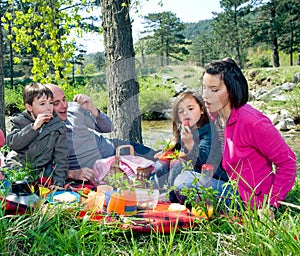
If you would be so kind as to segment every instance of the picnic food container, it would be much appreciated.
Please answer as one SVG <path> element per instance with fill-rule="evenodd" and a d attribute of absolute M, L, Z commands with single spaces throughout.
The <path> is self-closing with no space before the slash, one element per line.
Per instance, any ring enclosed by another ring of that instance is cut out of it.
<path fill-rule="evenodd" d="M 88 210 L 96 212 L 99 212 L 103 210 L 103 207 L 105 199 L 105 194 L 101 192 L 98 192 L 92 191 L 87 195 L 88 197 L 85 202 L 85 208 Z"/>
<path fill-rule="evenodd" d="M 7 192 L 11 190 L 11 182 L 7 180 L 0 180 L 0 191 L 3 193 Z"/>
<path fill-rule="evenodd" d="M 105 192 L 105 197 L 104 206 L 108 206 L 110 199 L 113 193 L 117 192 L 117 190 L 113 190 Z"/>
<path fill-rule="evenodd" d="M 97 188 L 97 192 L 100 192 L 105 193 L 113 190 L 113 187 L 109 185 L 98 185 Z"/>
<path fill-rule="evenodd" d="M 129 189 L 125 190 L 122 190 L 121 193 L 124 196 L 125 202 L 124 214 L 127 215 L 133 215 L 137 213 L 137 201 L 136 190 L 134 189 Z"/>
<path fill-rule="evenodd" d="M 135 190 L 131 190 L 130 189 L 126 190 L 121 190 L 117 191 L 115 190 L 106 192 L 105 195 L 105 205 L 107 205 L 107 212 L 115 212 L 121 215 L 122 214 L 129 216 L 127 215 L 133 215 L 137 213 L 137 201 L 136 194 Z"/>
<path fill-rule="evenodd" d="M 123 215 L 125 210 L 125 200 L 123 194 L 122 196 L 119 192 L 115 192 L 111 194 L 110 199 L 107 206 L 107 212 L 110 213 L 116 213 L 120 215 Z"/>
<path fill-rule="evenodd" d="M 32 194 L 31 185 L 27 180 L 18 180 L 20 181 L 13 182 L 11 186 L 12 193 L 14 193 L 18 195 L 27 195 Z"/>
<path fill-rule="evenodd" d="M 136 160 L 141 160 L 142 158 L 143 157 L 135 156 L 134 155 L 134 149 L 132 145 L 124 145 L 117 147 L 116 152 L 115 159 L 113 163 L 111 164 L 109 174 L 112 175 L 116 176 L 117 173 L 121 173 L 124 174 L 124 170 L 120 167 L 120 162 L 121 150 L 125 148 L 129 148 L 130 152 L 130 156 L 132 156 L 136 158 Z M 138 167 L 136 169 L 137 173 L 136 174 L 136 179 L 141 183 L 140 186 L 142 187 L 146 187 L 146 181 L 150 175 L 153 169 L 153 165 L 144 168 L 140 167 Z M 128 178 L 125 174 L 124 176 L 125 176 Z"/>
<path fill-rule="evenodd" d="M 159 194 L 159 190 L 157 189 L 152 189 L 136 188 L 137 206 L 138 208 L 143 209 L 153 209 L 157 206 L 158 202 Z"/>

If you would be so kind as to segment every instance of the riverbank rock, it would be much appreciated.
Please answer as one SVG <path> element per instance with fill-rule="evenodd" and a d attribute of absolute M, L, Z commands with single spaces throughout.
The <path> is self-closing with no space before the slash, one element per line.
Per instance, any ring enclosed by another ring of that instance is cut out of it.
<path fill-rule="evenodd" d="M 297 84 L 288 82 L 283 84 L 282 83 L 281 88 L 285 91 L 293 91 L 293 89 L 297 86 L 295 85 Z"/>
<path fill-rule="evenodd" d="M 294 78 L 293 82 L 296 83 L 300 83 L 300 72 L 299 72 L 295 74 L 294 73 Z"/>
<path fill-rule="evenodd" d="M 282 108 L 279 113 L 271 115 L 267 115 L 278 130 L 283 131 L 296 130 L 297 128 L 293 119 L 291 115 L 287 110 L 283 109 Z"/>
<path fill-rule="evenodd" d="M 250 91 L 251 99 L 259 101 L 266 100 L 270 100 L 285 101 L 287 100 L 286 95 L 282 94 L 285 92 L 289 91 L 293 91 L 296 87 L 297 85 L 294 83 L 286 82 L 288 83 L 285 83 L 280 86 L 275 87 L 269 90 L 267 90 L 264 88 L 262 88 L 262 87 L 257 90 L 254 90 L 254 89 Z"/>

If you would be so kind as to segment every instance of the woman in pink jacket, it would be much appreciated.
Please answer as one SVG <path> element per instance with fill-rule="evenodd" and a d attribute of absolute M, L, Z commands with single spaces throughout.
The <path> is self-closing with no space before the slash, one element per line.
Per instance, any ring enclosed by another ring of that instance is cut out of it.
<path fill-rule="evenodd" d="M 215 123 L 218 129 L 220 139 L 223 143 L 223 149 L 222 166 L 227 173 L 230 179 L 237 182 L 238 194 L 246 206 L 259 209 L 266 205 L 271 209 L 278 208 L 280 200 L 284 200 L 287 194 L 292 188 L 294 184 L 296 175 L 296 156 L 269 119 L 259 111 L 255 109 L 247 103 L 248 99 L 248 83 L 241 70 L 232 59 L 222 59 L 224 60 L 214 61 L 208 64 L 205 69 L 203 79 L 203 98 L 207 109 Z M 218 186 L 219 193 L 222 193 L 222 188 Z"/>

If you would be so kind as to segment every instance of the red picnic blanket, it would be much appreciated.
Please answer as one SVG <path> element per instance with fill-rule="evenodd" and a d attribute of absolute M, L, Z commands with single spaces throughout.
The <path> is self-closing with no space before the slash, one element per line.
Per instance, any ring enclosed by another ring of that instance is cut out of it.
<path fill-rule="evenodd" d="M 177 232 L 183 229 L 192 229 L 195 225 L 195 221 L 196 217 L 192 214 L 188 212 L 177 212 L 173 211 L 171 212 L 148 212 L 142 213 L 135 215 L 131 218 L 129 218 L 129 222 L 127 225 L 123 225 L 123 228 L 131 229 L 133 232 L 144 233 L 156 232 L 161 233 L 165 233 L 167 234 L 171 232 Z"/>
<path fill-rule="evenodd" d="M 26 213 L 29 213 L 33 211 L 33 208 L 27 205 L 22 204 L 8 200 L 4 198 L 0 197 L 1 205 L 2 207 L 2 211 L 6 214 L 4 215 L 15 215 L 17 214 L 22 215 Z"/>
<path fill-rule="evenodd" d="M 96 221 L 102 224 L 114 224 L 118 225 L 121 229 L 126 230 L 131 230 L 138 233 L 163 233 L 167 234 L 173 232 L 177 232 L 183 229 L 190 229 L 196 226 L 196 222 L 195 221 L 202 217 L 197 217 L 188 211 L 169 211 L 167 210 L 170 203 L 163 202 L 159 202 L 157 206 L 154 210 L 147 210 L 139 212 L 135 215 L 127 216 L 110 215 L 105 212 L 89 213 L 85 211 L 81 211 L 78 216 L 80 218 L 87 218 L 92 221 Z"/>
<path fill-rule="evenodd" d="M 90 213 L 83 210 L 78 213 L 78 218 L 87 218 L 92 221 L 96 221 L 100 224 L 113 224 L 124 230 L 132 230 L 132 232 L 141 233 L 149 233 L 154 232 L 167 234 L 173 232 L 177 232 L 183 229 L 190 229 L 196 226 L 196 220 L 200 218 L 187 211 L 168 211 L 169 203 L 160 201 L 155 209 L 140 211 L 136 214 L 131 216 L 124 216 L 112 215 L 105 212 L 95 213 Z M 6 215 L 13 215 L 17 214 L 22 215 L 33 211 L 32 207 L 0 198 L 2 203 L 2 208 L 5 212 Z M 68 187 L 75 191 L 81 190 L 83 187 L 87 187 L 95 191 L 95 186 L 88 182 L 85 183 L 72 181 Z"/>
<path fill-rule="evenodd" d="M 198 217 L 188 211 L 168 211 L 168 208 L 171 203 L 167 202 L 159 201 L 158 204 L 154 210 L 151 209 L 138 212 L 136 215 L 126 216 L 111 215 L 105 212 L 90 213 L 83 210 L 79 212 L 78 217 L 81 218 L 87 218 L 91 221 L 96 221 L 100 224 L 115 224 L 124 230 L 131 230 L 137 233 L 149 233 L 153 232 L 164 233 L 177 232 L 182 229 L 190 229 L 196 226 L 195 220 L 204 217 Z M 88 187 L 92 190 L 96 190 L 90 182 L 83 183 L 85 184 L 73 182 L 70 186 L 74 192 L 80 190 L 84 187 Z"/>

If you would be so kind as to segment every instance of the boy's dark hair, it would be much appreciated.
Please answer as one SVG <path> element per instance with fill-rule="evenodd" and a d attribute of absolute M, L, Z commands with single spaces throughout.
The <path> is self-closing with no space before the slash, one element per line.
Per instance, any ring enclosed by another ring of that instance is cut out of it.
<path fill-rule="evenodd" d="M 33 100 L 37 97 L 37 99 L 38 99 L 44 95 L 46 95 L 47 99 L 50 97 L 51 98 L 53 98 L 53 94 L 51 90 L 49 88 L 42 84 L 33 82 L 25 86 L 24 90 L 23 91 L 23 100 L 24 104 L 29 103 L 27 104 L 32 105 Z"/>
<path fill-rule="evenodd" d="M 220 77 L 224 82 L 227 88 L 228 94 L 229 92 L 229 97 L 231 104 L 234 108 L 238 108 L 242 106 L 247 103 L 249 96 L 248 88 L 248 84 L 246 79 L 241 70 L 234 60 L 230 58 L 226 58 L 224 59 L 210 62 L 205 68 L 204 73 L 215 75 L 220 75 Z"/>

